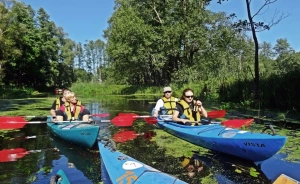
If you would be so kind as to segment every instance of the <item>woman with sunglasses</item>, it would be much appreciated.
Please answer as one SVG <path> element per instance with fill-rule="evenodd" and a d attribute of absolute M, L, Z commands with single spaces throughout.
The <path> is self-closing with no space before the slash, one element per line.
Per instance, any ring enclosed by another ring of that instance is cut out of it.
<path fill-rule="evenodd" d="M 184 90 L 180 101 L 176 104 L 176 109 L 173 114 L 172 119 L 173 121 L 178 123 L 187 125 L 191 125 L 190 121 L 200 121 L 201 114 L 203 117 L 207 117 L 207 112 L 203 106 L 202 107 L 202 102 L 198 100 L 197 101 L 193 99 L 194 95 L 193 90 L 189 88 Z"/>
<path fill-rule="evenodd" d="M 171 87 L 164 87 L 163 93 L 164 93 L 163 97 L 157 101 L 156 105 L 154 109 L 153 115 L 154 117 L 158 117 L 159 114 L 166 115 L 164 114 L 172 115 L 174 111 L 176 108 L 176 103 L 178 100 L 178 99 L 172 96 L 172 91 Z"/>

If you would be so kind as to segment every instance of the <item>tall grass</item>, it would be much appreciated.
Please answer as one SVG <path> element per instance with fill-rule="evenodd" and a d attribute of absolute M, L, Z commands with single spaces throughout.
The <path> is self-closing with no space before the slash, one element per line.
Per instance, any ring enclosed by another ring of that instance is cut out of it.
<path fill-rule="evenodd" d="M 95 83 L 74 83 L 71 88 L 72 91 L 79 95 L 89 96 L 98 95 L 96 96 L 103 95 L 154 95 L 158 96 L 163 95 L 163 89 L 165 86 L 141 86 L 119 85 L 111 85 Z M 198 98 L 205 98 L 209 94 L 206 92 L 204 92 L 204 85 L 202 84 L 195 84 L 189 83 L 191 84 L 177 85 L 169 85 L 172 89 L 174 98 L 175 97 L 180 98 L 184 89 L 189 88 L 193 89 L 194 93 L 194 95 Z"/>

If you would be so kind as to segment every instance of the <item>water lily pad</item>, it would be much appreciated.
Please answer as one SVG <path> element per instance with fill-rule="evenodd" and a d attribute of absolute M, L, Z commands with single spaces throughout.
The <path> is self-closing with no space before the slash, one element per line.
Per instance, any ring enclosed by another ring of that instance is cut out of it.
<path fill-rule="evenodd" d="M 242 173 L 242 171 L 238 169 L 236 169 L 235 172 L 238 173 Z"/>

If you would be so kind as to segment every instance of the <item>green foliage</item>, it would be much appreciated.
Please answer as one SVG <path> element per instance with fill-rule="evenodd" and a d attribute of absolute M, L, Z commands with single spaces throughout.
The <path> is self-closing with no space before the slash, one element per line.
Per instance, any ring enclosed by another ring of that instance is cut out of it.
<path fill-rule="evenodd" d="M 228 102 L 224 102 L 220 105 L 220 109 L 229 110 L 233 109 L 237 106 L 235 106 L 234 103 Z"/>
<path fill-rule="evenodd" d="M 255 86 L 253 82 L 255 68 L 253 64 L 254 50 L 254 42 L 244 33 L 234 28 L 238 23 L 241 25 L 248 22 L 234 22 L 235 15 L 228 15 L 207 10 L 208 1 L 188 1 L 182 2 L 174 0 L 165 1 L 127 0 L 117 0 L 114 13 L 109 20 L 109 27 L 105 32 L 106 44 L 99 39 L 83 43 L 76 43 L 67 37 L 62 28 L 56 26 L 42 7 L 36 11 L 22 2 L 8 1 L 0 2 L 0 81 L 2 97 L 31 95 L 33 91 L 43 91 L 55 88 L 71 87 L 83 94 L 110 94 L 114 95 L 147 94 L 162 95 L 161 90 L 164 86 L 171 85 L 175 92 L 174 96 L 180 97 L 182 91 L 186 88 L 192 88 L 199 99 L 218 100 L 224 102 L 222 109 L 230 109 L 236 107 L 246 109 L 260 106 L 264 108 L 293 109 L 299 109 L 299 85 L 300 53 L 293 50 L 286 39 L 278 39 L 274 47 L 269 43 L 261 43 L 259 52 L 260 98 L 259 102 L 254 100 Z M 36 92 L 33 95 L 43 95 Z M 261 28 L 265 26 L 258 23 Z M 73 83 L 85 83 L 84 85 Z"/>

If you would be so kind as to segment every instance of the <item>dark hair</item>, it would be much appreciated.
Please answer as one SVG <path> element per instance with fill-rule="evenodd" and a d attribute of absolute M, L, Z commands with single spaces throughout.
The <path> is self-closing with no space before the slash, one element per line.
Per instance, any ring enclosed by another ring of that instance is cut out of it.
<path fill-rule="evenodd" d="M 181 99 L 184 99 L 185 95 L 186 92 L 190 91 L 194 93 L 192 89 L 188 88 L 184 89 L 184 90 L 182 94 Z"/>

